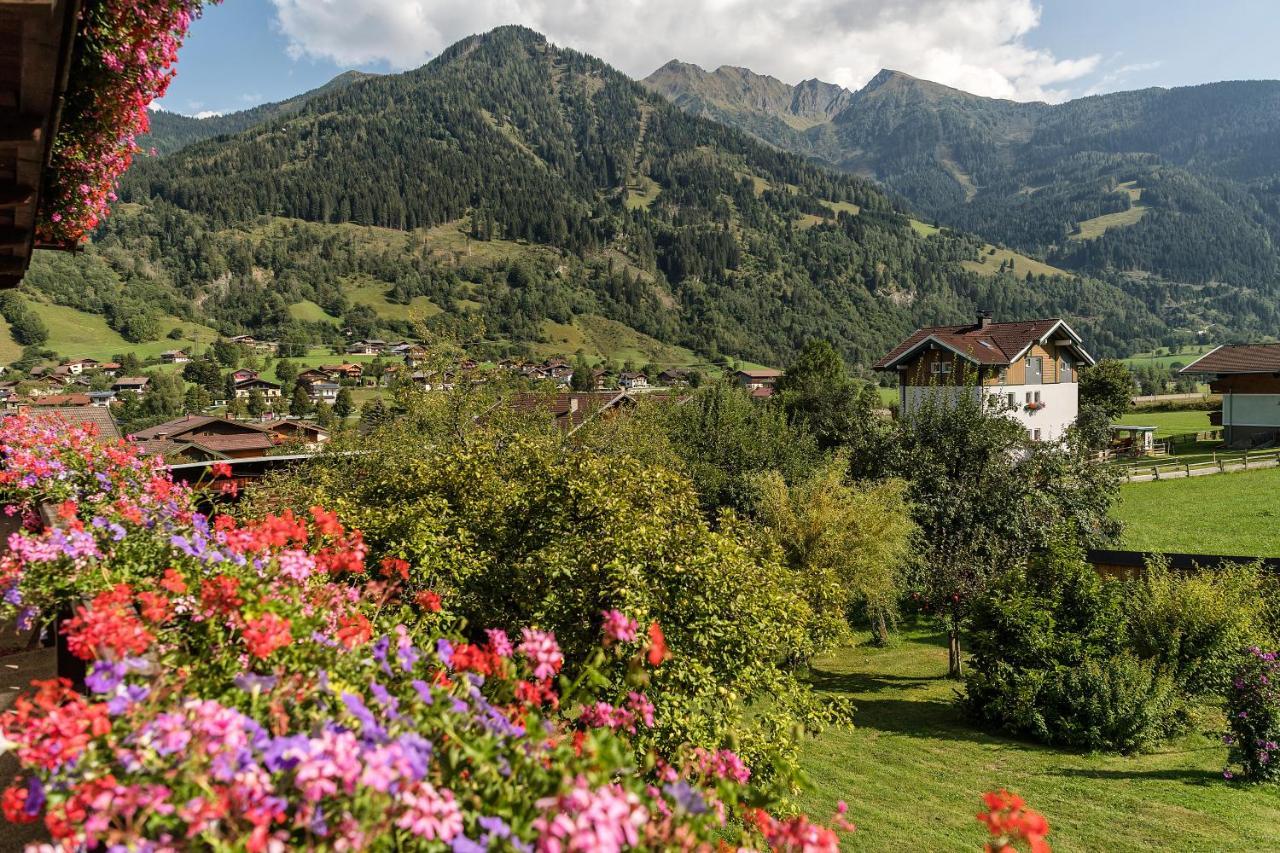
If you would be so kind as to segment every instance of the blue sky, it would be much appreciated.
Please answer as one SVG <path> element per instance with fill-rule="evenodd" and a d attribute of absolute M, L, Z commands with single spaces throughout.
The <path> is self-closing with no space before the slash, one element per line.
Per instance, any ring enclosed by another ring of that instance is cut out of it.
<path fill-rule="evenodd" d="M 1163 0 L 788 0 L 590 0 L 274 0 L 226 0 L 195 23 L 181 52 L 178 75 L 161 106 L 181 113 L 228 112 L 287 97 L 320 85 L 347 68 L 386 72 L 417 66 L 460 37 L 506 23 L 525 23 L 556 41 L 600 56 L 634 76 L 642 76 L 668 59 L 678 58 L 712 68 L 722 64 L 743 65 L 790 82 L 814 76 L 856 88 L 885 66 L 990 96 L 1054 100 L 1139 87 L 1186 85 L 1228 79 L 1280 78 L 1280 3 L 1267 0 Z"/>

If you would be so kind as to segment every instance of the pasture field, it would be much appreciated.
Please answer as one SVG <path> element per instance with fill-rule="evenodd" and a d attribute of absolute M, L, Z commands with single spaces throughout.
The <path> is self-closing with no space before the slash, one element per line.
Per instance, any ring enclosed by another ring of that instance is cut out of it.
<path fill-rule="evenodd" d="M 1080 229 L 1078 233 L 1071 235 L 1069 239 L 1080 241 L 1094 239 L 1102 236 L 1110 228 L 1122 227 L 1134 224 L 1141 220 L 1149 208 L 1141 203 L 1142 189 L 1136 186 L 1135 180 L 1118 185 L 1117 190 L 1125 193 L 1129 196 L 1131 207 L 1127 210 L 1115 213 L 1106 214 L 1079 222 Z"/>
<path fill-rule="evenodd" d="M 1203 432 L 1215 428 L 1209 423 L 1209 411 L 1176 411 L 1172 412 L 1128 412 L 1117 421 L 1121 424 L 1139 426 L 1157 426 L 1156 438 L 1160 439 L 1175 435 Z"/>
<path fill-rule="evenodd" d="M 1114 515 L 1126 525 L 1121 547 L 1136 550 L 1253 556 L 1280 557 L 1280 467 L 1121 485 L 1121 500 Z"/>
<path fill-rule="evenodd" d="M 799 798 L 799 806 L 812 815 L 829 815 L 841 798 L 848 802 L 848 816 L 859 828 L 843 840 L 845 851 L 937 851 L 978 850 L 986 839 L 985 830 L 975 819 L 981 792 L 1005 787 L 1023 796 L 1051 822 L 1050 842 L 1056 853 L 1079 851 L 1145 851 L 1280 850 L 1280 788 L 1238 786 L 1223 781 L 1221 773 L 1227 757 L 1213 718 L 1204 730 L 1179 738 L 1148 754 L 1129 756 L 1076 753 L 989 734 L 972 727 L 953 702 L 958 683 L 945 678 L 947 655 L 944 637 L 927 624 L 909 625 L 892 646 L 878 649 L 867 642 L 817 659 L 810 677 L 819 690 L 851 699 L 857 707 L 854 728 L 832 728 L 805 744 L 800 759 L 814 786 Z"/>
<path fill-rule="evenodd" d="M 1132 369 L 1143 367 L 1157 367 L 1168 368 L 1177 363 L 1185 366 L 1190 364 L 1204 354 L 1215 348 L 1216 345 L 1200 344 L 1180 347 L 1173 351 L 1165 350 L 1163 355 L 1150 352 L 1137 353 L 1120 360 Z"/>
<path fill-rule="evenodd" d="M 117 332 L 109 327 L 104 316 L 83 312 L 73 308 L 28 298 L 31 309 L 44 321 L 49 331 L 49 338 L 44 347 L 68 358 L 90 357 L 101 361 L 110 360 L 114 355 L 132 351 L 142 360 L 158 357 L 162 352 L 172 349 L 192 349 L 210 344 L 217 334 L 213 329 L 173 317 L 160 318 L 160 337 L 156 340 L 138 344 L 128 342 Z M 166 336 L 173 328 L 182 328 L 182 339 L 172 339 Z M 20 355 L 20 348 L 14 358 Z"/>

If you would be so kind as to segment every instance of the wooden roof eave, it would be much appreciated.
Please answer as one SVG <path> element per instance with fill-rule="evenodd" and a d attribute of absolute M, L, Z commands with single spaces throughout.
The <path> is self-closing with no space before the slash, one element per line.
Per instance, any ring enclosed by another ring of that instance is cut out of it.
<path fill-rule="evenodd" d="M 81 0 L 0 0 L 0 289 L 19 285 L 36 248 L 74 250 L 75 245 L 37 243 L 36 236 L 41 187 L 51 162 L 53 142 L 60 124 L 70 73 Z"/>

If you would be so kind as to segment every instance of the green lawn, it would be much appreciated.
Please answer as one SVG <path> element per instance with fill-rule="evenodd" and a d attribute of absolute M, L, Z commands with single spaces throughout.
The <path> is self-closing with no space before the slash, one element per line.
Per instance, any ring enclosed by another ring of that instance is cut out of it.
<path fill-rule="evenodd" d="M 1124 547 L 1137 550 L 1275 557 L 1280 556 L 1280 467 L 1122 485 L 1116 516 L 1125 523 Z"/>
<path fill-rule="evenodd" d="M 1121 417 L 1117 423 L 1138 426 L 1157 426 L 1156 439 L 1166 438 L 1170 436 L 1207 431 L 1214 428 L 1209 422 L 1209 411 L 1176 411 L 1172 412 L 1130 412 Z"/>
<path fill-rule="evenodd" d="M 952 702 L 956 683 L 944 678 L 947 654 L 941 636 L 919 628 L 906 631 L 903 641 L 886 650 L 864 645 L 839 651 L 815 662 L 814 681 L 820 689 L 852 698 L 858 707 L 854 729 L 831 729 L 806 745 L 801 760 L 815 787 L 799 803 L 810 814 L 829 815 L 840 798 L 846 800 L 857 831 L 846 838 L 844 849 L 868 851 L 933 851 L 978 850 L 987 836 L 975 818 L 981 792 L 1004 787 L 1022 795 L 1051 822 L 1049 839 L 1055 851 L 1280 850 L 1280 787 L 1248 788 L 1225 784 L 1220 775 L 1227 755 L 1215 732 L 1191 734 L 1152 753 L 1133 757 L 1077 754 L 987 734 L 971 727 Z"/>
<path fill-rule="evenodd" d="M 181 348 L 190 350 L 198 345 L 206 346 L 218 335 L 213 329 L 171 317 L 162 318 L 160 324 L 160 337 L 156 340 L 138 344 L 129 342 L 108 326 L 104 317 L 80 311 L 73 308 L 30 299 L 31 308 L 44 322 L 50 331 L 46 347 L 67 358 L 91 357 L 100 360 L 108 360 L 118 353 L 133 352 L 141 359 L 156 358 L 163 351 Z M 175 327 L 181 328 L 184 334 L 181 339 L 168 339 L 167 334 Z"/>

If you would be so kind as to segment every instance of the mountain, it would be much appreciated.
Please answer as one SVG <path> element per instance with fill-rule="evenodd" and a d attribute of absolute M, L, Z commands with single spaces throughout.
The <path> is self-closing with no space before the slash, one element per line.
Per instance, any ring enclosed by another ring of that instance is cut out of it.
<path fill-rule="evenodd" d="M 847 172 L 872 177 L 931 220 L 976 233 L 1070 269 L 1093 274 L 1120 273 L 1194 284 L 1225 282 L 1248 291 L 1272 293 L 1280 282 L 1280 145 L 1280 81 L 1229 82 L 1174 89 L 1150 89 L 1089 97 L 1057 105 L 985 98 L 885 69 L 860 90 L 830 96 L 843 107 L 828 118 L 807 124 L 794 122 L 784 97 L 760 98 L 764 90 L 790 91 L 790 87 L 741 69 L 707 71 L 669 62 L 643 82 L 686 110 L 738 127 L 779 148 L 801 154 Z"/>
<path fill-rule="evenodd" d="M 282 101 L 264 104 L 242 111 L 198 118 L 162 110 L 153 110 L 150 114 L 150 132 L 139 137 L 138 141 L 143 150 L 154 148 L 159 155 L 169 154 L 189 144 L 213 137 L 238 133 L 253 126 L 294 114 L 315 97 L 368 79 L 377 75 L 352 70 L 343 73 L 321 86 Z"/>
<path fill-rule="evenodd" d="M 121 184 L 122 203 L 73 274 L 64 260 L 50 261 L 28 276 L 31 298 L 105 316 L 112 329 L 137 339 L 181 320 L 200 320 L 224 334 L 243 332 L 293 341 L 340 342 L 343 332 L 412 334 L 415 318 L 436 329 L 462 334 L 484 353 L 585 349 L 630 359 L 733 356 L 782 365 L 810 338 L 829 338 L 852 364 L 865 366 L 920 323 L 968 320 L 979 305 L 1003 316 L 1065 315 L 1105 354 L 1163 342 L 1171 333 L 1163 285 L 1123 290 L 1114 283 L 1067 276 L 966 234 L 927 226 L 865 179 L 835 171 L 770 147 L 737 130 L 687 114 L 597 59 L 552 45 L 532 31 L 510 26 L 463 40 L 418 70 L 370 79 L 314 95 L 291 113 L 136 164 Z M 1204 323 L 1226 318 L 1208 295 L 1192 304 L 1178 297 L 1177 309 Z M 796 118 L 831 108 L 825 100 L 791 93 Z"/>

